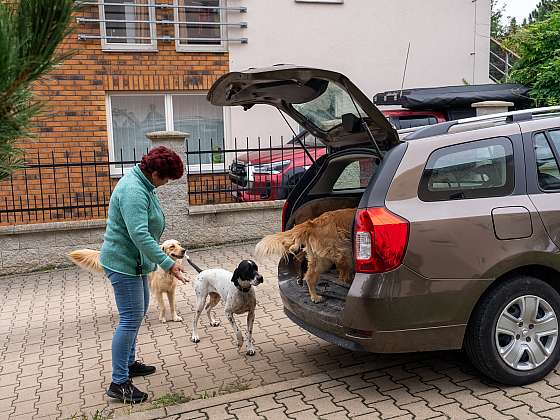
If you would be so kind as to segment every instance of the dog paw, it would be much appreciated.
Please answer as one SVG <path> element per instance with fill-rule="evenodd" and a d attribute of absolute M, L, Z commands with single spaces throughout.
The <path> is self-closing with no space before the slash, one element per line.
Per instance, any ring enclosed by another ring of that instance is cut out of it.
<path fill-rule="evenodd" d="M 325 301 L 325 298 L 321 296 L 317 296 L 315 297 L 311 297 L 312 302 L 316 304 L 321 303 Z"/>
<path fill-rule="evenodd" d="M 246 355 L 250 356 L 254 356 L 256 353 L 254 349 L 248 349 L 246 353 Z"/>
<path fill-rule="evenodd" d="M 164 318 L 160 318 L 160 320 L 162 323 L 166 323 L 168 321 Z"/>
<path fill-rule="evenodd" d="M 183 321 L 183 318 L 181 316 L 177 315 L 176 314 L 173 318 L 174 323 L 175 322 L 179 322 Z"/>
<path fill-rule="evenodd" d="M 220 325 L 220 321 L 214 320 L 215 321 L 211 321 L 210 324 L 212 327 L 216 327 Z"/>
<path fill-rule="evenodd" d="M 200 342 L 200 338 L 198 336 L 194 336 L 194 334 L 191 338 L 191 340 L 193 343 L 197 343 Z"/>

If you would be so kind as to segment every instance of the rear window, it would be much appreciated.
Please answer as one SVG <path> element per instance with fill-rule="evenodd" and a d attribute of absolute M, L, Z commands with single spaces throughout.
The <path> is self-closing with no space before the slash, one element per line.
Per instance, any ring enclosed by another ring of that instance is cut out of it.
<path fill-rule="evenodd" d="M 309 193 L 314 194 L 327 194 L 332 192 L 351 191 L 357 191 L 365 189 L 374 174 L 377 167 L 377 159 L 373 156 L 366 156 L 360 155 L 358 156 L 344 156 L 330 161 L 327 167 L 319 180 Z"/>
<path fill-rule="evenodd" d="M 419 198 L 424 201 L 441 201 L 506 196 L 513 192 L 514 180 L 513 146 L 508 138 L 492 138 L 439 149 L 430 156 L 423 174 L 419 191 Z"/>
<path fill-rule="evenodd" d="M 397 129 L 402 129 L 418 127 L 429 125 L 437 124 L 437 118 L 433 116 L 427 115 L 425 116 L 389 116 L 388 119 L 393 126 Z"/>

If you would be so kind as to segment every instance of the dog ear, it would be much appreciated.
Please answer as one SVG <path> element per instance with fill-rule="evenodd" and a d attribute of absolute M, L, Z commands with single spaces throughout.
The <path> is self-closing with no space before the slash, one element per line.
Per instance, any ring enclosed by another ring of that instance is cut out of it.
<path fill-rule="evenodd" d="M 239 277 L 239 272 L 238 268 L 236 268 L 233 273 L 231 281 L 233 282 L 235 286 L 237 286 L 239 285 L 239 281 L 240 275 Z"/>

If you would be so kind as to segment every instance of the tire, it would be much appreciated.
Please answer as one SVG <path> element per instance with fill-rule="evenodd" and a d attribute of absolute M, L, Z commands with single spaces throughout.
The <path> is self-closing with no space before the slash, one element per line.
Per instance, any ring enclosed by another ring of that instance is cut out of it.
<path fill-rule="evenodd" d="M 468 324 L 464 342 L 464 348 L 473 365 L 483 374 L 495 381 L 510 385 L 525 385 L 540 380 L 555 368 L 560 358 L 560 343 L 558 339 L 558 318 L 560 314 L 560 296 L 556 290 L 542 280 L 528 276 L 518 276 L 501 283 L 489 290 L 478 303 Z M 537 317 L 530 316 L 530 307 L 537 307 Z"/>

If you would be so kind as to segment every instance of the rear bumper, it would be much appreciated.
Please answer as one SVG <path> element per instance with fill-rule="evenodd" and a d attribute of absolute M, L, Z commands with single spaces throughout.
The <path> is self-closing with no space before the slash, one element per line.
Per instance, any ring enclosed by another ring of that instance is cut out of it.
<path fill-rule="evenodd" d="M 284 307 L 284 312 L 292 322 L 314 335 L 326 341 L 351 351 L 366 352 L 368 351 L 359 343 L 331 333 L 306 323 L 297 317 Z"/>
<path fill-rule="evenodd" d="M 357 274 L 350 289 L 345 301 L 340 304 L 340 310 L 336 311 L 334 306 L 329 307 L 328 303 L 316 304 L 298 298 L 288 286 L 289 273 L 286 266 L 279 268 L 280 292 L 286 313 L 291 320 L 314 335 L 345 348 L 357 351 L 366 351 L 378 353 L 396 353 L 456 349 L 461 348 L 468 319 L 475 303 L 491 281 L 485 280 L 422 280 L 404 266 L 390 273 L 371 275 Z"/>

